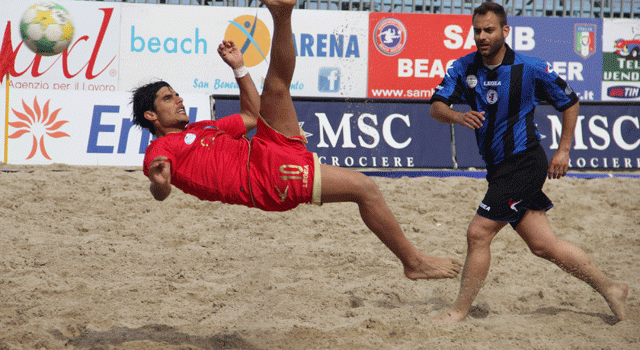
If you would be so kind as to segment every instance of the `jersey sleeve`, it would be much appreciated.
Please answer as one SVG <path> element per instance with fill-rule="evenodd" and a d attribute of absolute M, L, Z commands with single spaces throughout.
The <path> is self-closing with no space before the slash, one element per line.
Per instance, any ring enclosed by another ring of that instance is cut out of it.
<path fill-rule="evenodd" d="M 440 101 L 448 105 L 456 103 L 466 103 L 464 96 L 464 84 L 462 78 L 464 74 L 463 66 L 459 58 L 448 68 L 442 82 L 435 88 L 435 92 L 430 101 Z"/>
<path fill-rule="evenodd" d="M 566 82 L 555 72 L 551 70 L 547 62 L 540 60 L 534 64 L 535 88 L 535 94 L 537 99 L 548 102 L 557 110 L 562 112 L 577 103 L 579 99 L 576 94 Z"/>
<path fill-rule="evenodd" d="M 147 148 L 145 152 L 145 156 L 143 164 L 143 173 L 147 176 L 149 176 L 149 166 L 152 161 L 156 158 L 160 156 L 166 156 L 173 169 L 173 164 L 176 164 L 176 158 L 175 154 L 171 149 L 167 143 L 168 138 L 165 135 L 165 137 L 154 140 Z"/>
<path fill-rule="evenodd" d="M 234 138 L 240 138 L 246 134 L 246 128 L 244 124 L 243 120 L 240 114 L 235 114 L 219 119 L 213 122 L 217 128 L 225 132 Z"/>

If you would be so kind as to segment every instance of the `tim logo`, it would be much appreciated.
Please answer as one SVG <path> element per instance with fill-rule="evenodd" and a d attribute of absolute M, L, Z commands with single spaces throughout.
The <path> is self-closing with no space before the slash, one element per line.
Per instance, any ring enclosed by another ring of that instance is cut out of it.
<path fill-rule="evenodd" d="M 574 51 L 583 58 L 586 59 L 596 52 L 596 34 L 597 26 L 594 24 L 575 24 L 574 29 Z"/>
<path fill-rule="evenodd" d="M 319 69 L 318 80 L 318 92 L 338 92 L 340 89 L 340 69 L 336 67 L 322 67 Z"/>
<path fill-rule="evenodd" d="M 223 39 L 233 41 L 240 50 L 243 55 L 244 61 L 247 67 L 252 67 L 257 65 L 263 61 L 266 61 L 270 50 L 271 42 L 270 32 L 264 22 L 258 18 L 257 16 L 245 15 L 238 17 L 232 21 L 230 21 Z"/>
<path fill-rule="evenodd" d="M 607 96 L 615 98 L 630 99 L 636 98 L 640 97 L 640 86 L 612 86 L 607 89 Z"/>
<path fill-rule="evenodd" d="M 378 22 L 374 29 L 373 36 L 374 43 L 379 52 L 388 56 L 394 56 L 402 51 L 407 41 L 407 32 L 402 22 L 394 18 L 385 18 Z"/>

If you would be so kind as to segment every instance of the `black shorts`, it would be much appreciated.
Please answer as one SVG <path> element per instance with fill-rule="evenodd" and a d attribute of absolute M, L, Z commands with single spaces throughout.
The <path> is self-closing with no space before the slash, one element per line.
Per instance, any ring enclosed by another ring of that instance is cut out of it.
<path fill-rule="evenodd" d="M 487 180 L 489 184 L 487 192 L 477 211 L 477 215 L 499 222 L 509 222 L 514 230 L 528 209 L 537 210 L 549 210 L 553 205 L 550 199 L 541 191 L 547 176 L 548 160 L 542 146 L 538 145 L 532 149 L 515 155 L 505 160 L 494 168 L 488 168 Z"/>

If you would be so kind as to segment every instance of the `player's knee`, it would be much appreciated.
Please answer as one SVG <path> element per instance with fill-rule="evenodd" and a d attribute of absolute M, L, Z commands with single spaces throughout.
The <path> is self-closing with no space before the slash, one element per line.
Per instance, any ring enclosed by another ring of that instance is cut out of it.
<path fill-rule="evenodd" d="M 495 235 L 485 230 L 480 227 L 472 226 L 468 227 L 467 234 L 467 242 L 469 246 L 475 246 L 488 245 L 491 243 L 492 239 Z"/>
<path fill-rule="evenodd" d="M 553 255 L 549 247 L 543 244 L 536 243 L 533 243 L 529 244 L 529 249 L 535 256 L 546 259 L 550 259 Z"/>
<path fill-rule="evenodd" d="M 370 177 L 360 173 L 357 173 L 355 181 L 354 181 L 356 185 L 357 191 L 361 197 L 373 200 L 377 200 L 380 197 L 382 197 L 381 191 L 379 189 L 377 185 Z"/>
<path fill-rule="evenodd" d="M 285 84 L 273 82 L 270 82 L 270 84 L 264 86 L 261 96 L 262 99 L 273 100 L 278 100 L 289 97 L 288 92 L 289 94 L 289 86 Z"/>

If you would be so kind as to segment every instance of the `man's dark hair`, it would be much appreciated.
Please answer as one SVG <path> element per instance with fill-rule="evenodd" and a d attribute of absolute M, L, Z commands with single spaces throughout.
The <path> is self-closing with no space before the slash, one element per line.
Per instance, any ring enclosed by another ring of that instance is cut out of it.
<path fill-rule="evenodd" d="M 152 122 L 145 118 L 144 113 L 147 111 L 155 111 L 155 101 L 157 93 L 162 87 L 170 87 L 169 83 L 162 81 L 156 81 L 136 88 L 133 92 L 132 102 L 133 106 L 133 123 L 143 128 L 148 129 L 151 133 L 155 135 L 155 128 Z"/>
<path fill-rule="evenodd" d="M 504 7 L 499 4 L 492 2 L 488 1 L 483 3 L 475 9 L 473 15 L 472 20 L 475 19 L 476 15 L 481 15 L 481 16 L 485 15 L 489 12 L 492 12 L 498 17 L 500 26 L 503 27 L 507 25 L 507 18 L 506 13 Z"/>

